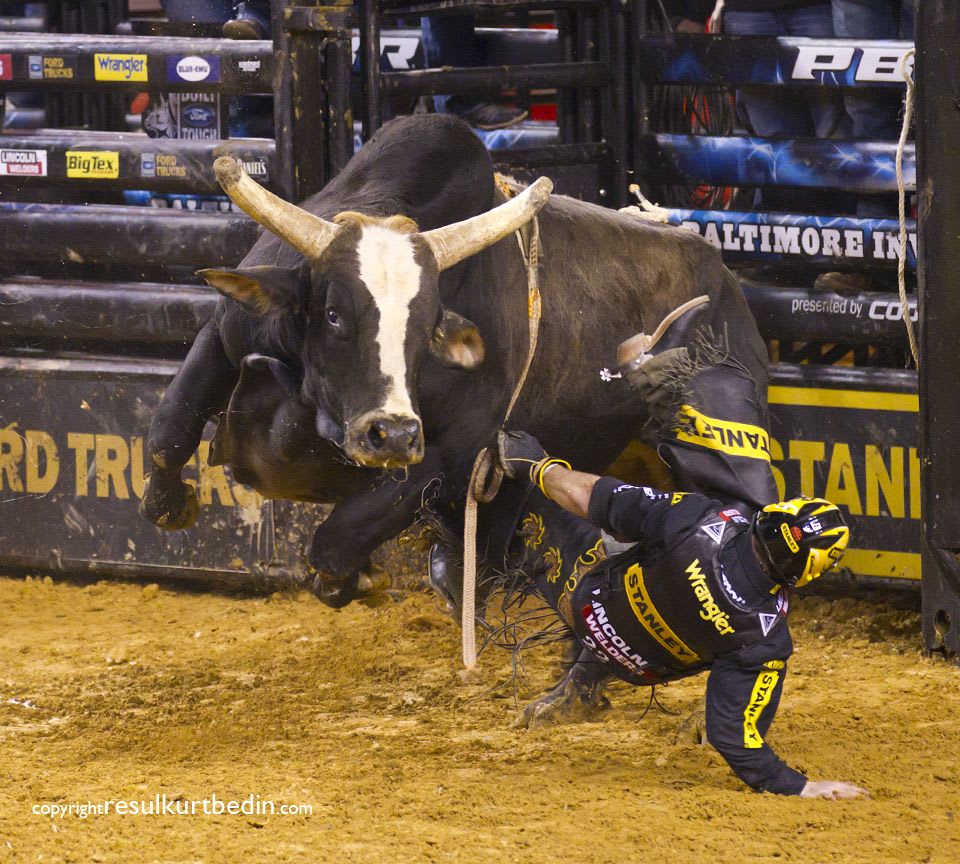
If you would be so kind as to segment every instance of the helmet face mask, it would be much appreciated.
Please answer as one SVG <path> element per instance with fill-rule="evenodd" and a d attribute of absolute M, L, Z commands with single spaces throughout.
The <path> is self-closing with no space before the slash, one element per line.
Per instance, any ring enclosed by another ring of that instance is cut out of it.
<path fill-rule="evenodd" d="M 849 540 L 849 530 L 841 513 L 837 507 L 825 499 L 801 497 L 768 505 L 756 514 L 753 525 L 753 532 L 760 553 L 773 579 L 788 587 L 801 587 L 833 567 L 841 559 Z"/>

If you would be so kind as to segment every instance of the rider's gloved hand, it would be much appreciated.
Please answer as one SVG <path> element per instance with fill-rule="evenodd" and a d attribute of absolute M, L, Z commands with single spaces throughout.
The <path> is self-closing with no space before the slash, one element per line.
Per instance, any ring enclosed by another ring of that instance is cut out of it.
<path fill-rule="evenodd" d="M 525 432 L 507 432 L 499 437 L 500 447 L 500 461 L 506 475 L 511 478 L 528 474 L 531 468 L 547 458 L 547 454 L 537 439 Z"/>

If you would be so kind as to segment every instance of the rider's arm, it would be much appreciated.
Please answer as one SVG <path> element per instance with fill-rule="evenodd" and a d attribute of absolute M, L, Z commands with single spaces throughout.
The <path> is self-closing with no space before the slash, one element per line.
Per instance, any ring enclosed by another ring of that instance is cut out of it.
<path fill-rule="evenodd" d="M 633 486 L 611 477 L 603 477 L 570 470 L 557 466 L 549 469 L 543 476 L 543 487 L 548 496 L 562 507 L 625 541 L 643 542 L 652 546 L 669 541 L 670 537 L 678 535 L 693 525 L 711 505 L 710 500 L 700 495 L 664 492 L 648 487 Z"/>
<path fill-rule="evenodd" d="M 734 657 L 722 656 L 716 659 L 709 675 L 707 686 L 706 717 L 707 737 L 741 780 L 755 790 L 790 795 L 800 795 L 808 781 L 806 777 L 783 762 L 766 742 L 765 737 L 777 711 L 786 670 L 786 660 L 769 660 L 764 663 L 743 664 Z"/>
<path fill-rule="evenodd" d="M 586 519 L 593 490 L 596 484 L 601 478 L 597 475 L 567 469 L 556 463 L 543 474 L 543 488 L 549 498 L 573 514 Z"/>

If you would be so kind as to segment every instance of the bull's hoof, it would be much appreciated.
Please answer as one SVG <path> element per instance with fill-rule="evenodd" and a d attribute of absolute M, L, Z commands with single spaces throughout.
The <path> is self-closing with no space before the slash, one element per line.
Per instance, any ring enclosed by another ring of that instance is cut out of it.
<path fill-rule="evenodd" d="M 388 591 L 390 587 L 390 578 L 386 571 L 377 567 L 371 566 L 368 568 L 360 571 L 357 588 L 358 600 L 367 606 L 374 607 L 382 605 L 392 599 Z"/>
<path fill-rule="evenodd" d="M 356 572 L 343 579 L 334 579 L 323 573 L 316 574 L 312 581 L 312 590 L 315 596 L 326 605 L 336 609 L 343 608 L 359 596 L 358 587 L 360 574 Z"/>
<path fill-rule="evenodd" d="M 325 604 L 333 608 L 342 608 L 355 600 L 362 601 L 365 605 L 374 606 L 380 605 L 390 599 L 387 590 L 390 586 L 389 576 L 383 569 L 369 566 L 345 577 L 337 578 L 315 570 L 311 585 L 314 595 Z"/>
<path fill-rule="evenodd" d="M 583 688 L 574 680 L 565 679 L 560 685 L 540 699 L 527 706 L 513 724 L 515 728 L 533 729 L 565 723 L 581 722 L 593 719 L 610 708 L 610 702 L 607 697 L 593 688 Z"/>
<path fill-rule="evenodd" d="M 698 710 L 691 713 L 688 717 L 684 719 L 677 731 L 676 738 L 676 743 L 692 743 L 703 747 L 707 743 L 706 728 L 706 715 L 705 710 Z"/>
<path fill-rule="evenodd" d="M 147 482 L 139 508 L 140 514 L 163 530 L 172 531 L 190 528 L 195 524 L 199 513 L 199 502 L 193 488 L 178 479 L 172 484 L 160 483 L 151 478 Z"/>

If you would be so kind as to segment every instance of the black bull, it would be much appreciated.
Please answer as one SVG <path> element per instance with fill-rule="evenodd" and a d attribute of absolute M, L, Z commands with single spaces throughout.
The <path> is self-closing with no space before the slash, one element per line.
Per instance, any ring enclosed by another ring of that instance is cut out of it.
<path fill-rule="evenodd" d="M 337 503 L 330 517 L 316 529 L 309 555 L 320 598 L 339 605 L 355 597 L 358 577 L 376 547 L 411 524 L 429 487 L 439 514 L 458 527 L 468 473 L 476 452 L 497 432 L 527 354 L 527 272 L 515 236 L 509 236 L 439 275 L 439 303 L 475 324 L 485 343 L 485 361 L 474 371 L 446 367 L 428 355 L 409 376 L 427 442 L 422 461 L 399 473 L 353 466 L 334 444 L 316 435 L 314 417 L 328 410 L 300 387 L 311 346 L 305 344 L 304 299 L 266 316 L 252 315 L 232 299 L 222 299 L 212 320 L 203 328 L 157 410 L 147 444 L 154 468 L 141 510 L 164 527 L 187 527 L 195 510 L 192 490 L 181 482 L 180 470 L 195 450 L 207 418 L 221 415 L 212 458 L 230 464 L 235 476 L 269 496 Z M 582 470 L 602 472 L 634 438 L 658 445 L 680 488 L 691 487 L 754 505 L 776 497 L 770 470 L 762 459 L 738 460 L 744 470 L 713 462 L 711 449 L 678 442 L 670 424 L 650 424 L 650 412 L 622 378 L 602 383 L 598 370 L 615 365 L 615 346 L 642 330 L 649 333 L 677 306 L 703 293 L 711 297 L 682 335 L 710 332 L 728 358 L 699 377 L 710 386 L 688 388 L 704 415 L 765 426 L 767 363 L 765 348 L 734 277 L 722 264 L 719 253 L 694 234 L 556 195 L 540 212 L 540 281 L 544 309 L 536 356 L 509 425 L 536 435 L 549 452 L 560 454 Z M 503 202 L 486 149 L 462 122 L 423 115 L 388 123 L 323 191 L 304 202 L 303 209 L 330 219 L 343 210 L 384 217 L 403 214 L 425 231 L 474 216 Z M 305 264 L 303 255 L 265 231 L 240 265 L 292 268 Z M 348 370 L 326 389 L 365 387 L 361 376 Z M 332 412 L 330 430 L 344 422 Z M 409 333 L 395 333 L 396 340 L 416 338 Z"/>

